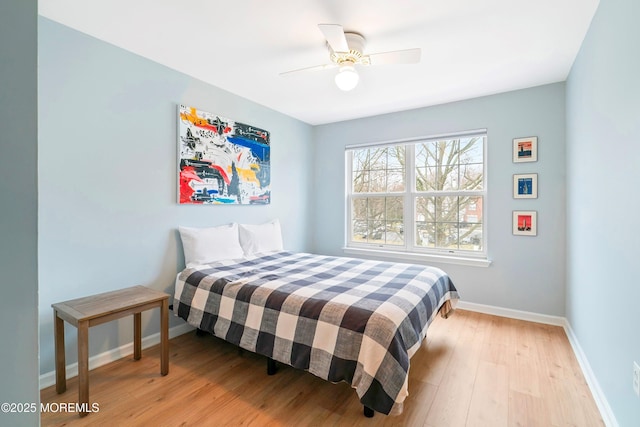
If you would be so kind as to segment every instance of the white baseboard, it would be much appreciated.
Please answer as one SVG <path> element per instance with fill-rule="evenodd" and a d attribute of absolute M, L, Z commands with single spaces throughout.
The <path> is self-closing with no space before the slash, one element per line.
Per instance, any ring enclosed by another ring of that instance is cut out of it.
<path fill-rule="evenodd" d="M 592 370 L 587 358 L 582 349 L 570 325 L 567 320 L 564 326 L 566 333 L 575 355 L 594 398 L 604 422 L 607 427 L 620 427 L 607 400 Z"/>
<path fill-rule="evenodd" d="M 565 317 L 553 316 L 546 315 L 473 303 L 462 301 L 458 301 L 456 308 L 504 317 L 553 325 L 563 327 L 568 338 L 570 344 L 578 362 L 605 424 L 608 427 L 620 427 L 603 392 L 577 339 L 568 321 Z"/>
<path fill-rule="evenodd" d="M 548 324 L 558 326 L 564 326 L 567 322 L 565 317 L 545 315 L 536 313 L 510 309 L 462 301 L 458 301 L 456 308 L 504 317 L 535 322 L 538 323 Z"/>
<path fill-rule="evenodd" d="M 102 353 L 89 358 L 89 368 L 90 370 L 104 365 L 133 354 L 133 342 L 132 342 Z M 169 339 L 174 338 L 195 329 L 189 324 L 185 323 L 169 329 Z M 40 375 L 39 380 L 40 390 L 55 384 L 55 370 Z M 141 343 L 143 349 L 153 346 L 160 343 L 160 332 L 143 338 Z M 78 366 L 77 362 L 66 366 L 66 379 L 72 378 L 78 375 Z"/>

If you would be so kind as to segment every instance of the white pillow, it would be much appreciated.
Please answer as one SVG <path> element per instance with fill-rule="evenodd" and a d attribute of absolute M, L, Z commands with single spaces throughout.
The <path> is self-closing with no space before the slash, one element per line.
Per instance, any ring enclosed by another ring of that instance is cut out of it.
<path fill-rule="evenodd" d="M 243 250 L 240 245 L 238 231 L 238 225 L 234 223 L 228 225 L 206 228 L 179 227 L 185 259 L 185 263 L 187 267 L 199 264 L 204 264 L 226 259 L 234 259 L 243 257 Z"/>
<path fill-rule="evenodd" d="M 267 223 L 258 225 L 244 224 L 239 224 L 239 232 L 240 244 L 246 256 L 257 253 L 283 250 L 283 242 L 279 220 L 277 219 Z"/>

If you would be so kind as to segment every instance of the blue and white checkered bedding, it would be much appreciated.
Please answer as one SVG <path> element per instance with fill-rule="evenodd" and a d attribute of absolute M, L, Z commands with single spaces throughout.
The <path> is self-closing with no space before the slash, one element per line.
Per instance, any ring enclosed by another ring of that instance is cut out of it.
<path fill-rule="evenodd" d="M 332 382 L 347 381 L 356 391 L 362 404 L 384 414 L 399 414 L 408 392 L 409 359 L 416 352 L 426 335 L 427 328 L 441 307 L 451 308 L 449 301 L 459 298 L 456 289 L 444 271 L 433 267 L 287 252 L 277 252 L 249 259 L 223 261 L 186 269 L 179 274 L 175 288 L 174 312 L 190 324 L 243 348 L 306 371 Z"/>

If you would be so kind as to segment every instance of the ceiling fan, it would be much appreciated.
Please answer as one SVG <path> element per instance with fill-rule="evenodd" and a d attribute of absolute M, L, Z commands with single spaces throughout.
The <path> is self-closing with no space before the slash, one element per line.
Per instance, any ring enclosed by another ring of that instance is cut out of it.
<path fill-rule="evenodd" d="M 318 27 L 325 37 L 329 53 L 330 63 L 298 69 L 280 73 L 282 75 L 315 70 L 321 70 L 339 67 L 339 71 L 335 78 L 336 85 L 342 90 L 347 91 L 351 90 L 357 86 L 359 78 L 355 66 L 383 65 L 388 64 L 404 64 L 419 63 L 421 55 L 421 48 L 416 48 L 377 53 L 364 54 L 366 40 L 361 34 L 353 32 L 345 32 L 342 26 L 337 24 L 319 24 Z"/>

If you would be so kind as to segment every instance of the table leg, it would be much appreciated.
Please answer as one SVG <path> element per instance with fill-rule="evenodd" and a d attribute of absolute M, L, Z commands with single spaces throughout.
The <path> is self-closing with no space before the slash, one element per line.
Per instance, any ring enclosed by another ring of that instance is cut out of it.
<path fill-rule="evenodd" d="M 134 359 L 138 361 L 141 357 L 141 313 L 139 312 L 134 314 Z"/>
<path fill-rule="evenodd" d="M 88 330 L 89 328 L 88 321 L 79 321 L 77 326 L 78 336 L 78 373 L 79 395 L 79 400 L 78 400 L 80 408 L 87 410 L 89 407 L 89 394 L 88 361 Z M 80 417 L 86 416 L 89 413 L 86 411 L 80 411 Z"/>
<path fill-rule="evenodd" d="M 169 371 L 169 350 L 168 327 L 169 322 L 168 313 L 168 298 L 166 298 L 162 300 L 161 309 L 161 328 L 160 332 L 161 334 L 161 375 L 167 375 Z"/>
<path fill-rule="evenodd" d="M 56 310 L 54 308 L 54 323 L 55 357 L 56 385 L 56 392 L 60 394 L 66 391 L 66 368 L 64 334 L 64 321 L 57 314 Z"/>

